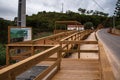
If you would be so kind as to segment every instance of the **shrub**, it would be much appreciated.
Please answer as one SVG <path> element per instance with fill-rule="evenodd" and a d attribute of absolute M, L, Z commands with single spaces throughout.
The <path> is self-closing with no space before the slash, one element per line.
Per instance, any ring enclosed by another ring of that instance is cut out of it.
<path fill-rule="evenodd" d="M 1 43 L 0 45 L 0 66 L 5 65 L 6 61 L 6 56 L 5 53 L 6 55 L 5 45 L 4 47 Z"/>
<path fill-rule="evenodd" d="M 119 29 L 120 31 L 120 25 L 118 25 L 117 24 L 116 29 Z"/>
<path fill-rule="evenodd" d="M 84 25 L 85 30 L 88 29 L 92 29 L 93 27 L 93 23 L 91 22 L 86 22 Z"/>

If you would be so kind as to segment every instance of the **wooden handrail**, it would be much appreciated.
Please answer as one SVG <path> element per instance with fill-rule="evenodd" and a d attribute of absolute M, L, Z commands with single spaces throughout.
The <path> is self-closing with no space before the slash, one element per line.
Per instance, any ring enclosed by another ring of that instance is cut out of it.
<path fill-rule="evenodd" d="M 64 32 L 56 34 L 49 36 L 41 38 L 40 38 L 33 40 L 34 42 L 37 41 L 45 39 L 49 39 L 60 36 L 60 35 L 71 34 L 75 32 L 76 31 L 67 31 L 69 32 Z"/>
<path fill-rule="evenodd" d="M 60 41 L 61 44 L 98 44 L 98 42 L 96 41 L 86 41 L 82 40 L 78 41 L 70 40 L 72 41 L 63 40 L 65 41 Z"/>
<path fill-rule="evenodd" d="M 34 55 L 26 59 L 15 64 L 9 66 L 0 70 L 0 80 L 4 80 L 2 79 L 7 80 L 15 80 L 15 77 L 20 74 L 27 70 L 33 66 L 37 64 L 42 61 L 43 61 L 49 57 L 57 52 L 59 52 L 60 48 L 61 49 L 60 45 L 57 45 L 53 47 L 44 51 L 39 54 Z M 60 57 L 57 58 L 60 59 Z"/>
<path fill-rule="evenodd" d="M 59 56 L 56 61 L 58 61 L 48 70 L 52 70 L 50 69 L 56 66 L 58 66 L 59 69 L 60 65 L 61 58 L 60 54 L 62 54 L 58 52 L 61 50 L 61 45 L 55 45 L 57 46 L 51 45 L 48 46 L 53 48 L 50 48 L 44 51 L 39 54 L 34 55 L 26 59 L 24 59 L 24 60 L 17 63 L 9 66 L 4 69 L 0 70 L 0 80 L 2 79 L 9 80 L 15 80 L 15 77 L 28 69 L 40 62 L 45 60 L 49 57 L 57 52 L 59 53 L 58 57 Z M 39 47 L 44 45 L 37 44 L 34 42 L 41 40 L 50 38 L 49 39 L 55 38 L 59 38 L 58 37 L 59 34 L 57 34 L 51 37 L 43 38 L 42 38 L 35 40 L 33 40 L 33 43 L 32 41 L 30 45 L 29 43 L 25 44 L 24 43 L 22 44 L 23 43 L 9 44 L 7 46 L 7 51 L 9 56 L 9 48 L 12 47 L 29 47 L 32 51 L 31 50 L 32 54 L 34 51 L 34 47 Z M 74 32 L 76 31 L 69 31 L 71 32 L 60 33 L 61 36 L 68 36 L 67 38 L 63 38 L 68 40 L 71 39 L 72 41 L 72 36 L 73 36 L 74 36 L 74 40 L 77 40 L 77 38 L 81 37 L 79 36 L 81 33 L 85 35 L 82 36 L 89 34 L 91 32 L 87 31 L 89 32 L 84 31 L 86 32 L 82 31 L 84 32 L 78 32 L 76 33 Z M 15 59 L 17 57 L 19 56 L 17 56 L 15 57 L 11 57 Z M 21 57 L 18 58 L 22 59 Z M 74 35 L 71 35 L 69 34 L 72 34 Z M 75 33 L 76 34 L 74 34 L 73 33 Z M 46 47 L 45 45 L 44 47 Z M 78 52 L 80 52 L 79 50 Z M 53 46 L 55 47 L 52 47 Z M 7 76 L 9 77 L 6 77 Z"/>
<path fill-rule="evenodd" d="M 63 41 L 70 38 L 71 37 L 76 35 L 80 32 L 77 32 L 69 36 L 62 39 L 61 41 Z"/>
<path fill-rule="evenodd" d="M 46 47 L 53 47 L 55 45 L 47 45 L 35 44 L 9 44 L 6 46 L 12 47 L 16 46 L 14 47 L 21 47 L 19 46 L 24 47 L 29 47 L 33 46 Z"/>
<path fill-rule="evenodd" d="M 66 31 L 68 32 L 64 32 L 49 36 L 37 39 L 29 41 L 15 43 L 7 44 L 6 47 L 6 64 L 9 65 L 10 64 L 10 60 L 12 59 L 14 58 L 10 58 L 11 56 L 9 55 L 11 55 L 10 52 L 11 48 L 12 50 L 13 48 L 15 53 L 16 51 L 15 50 L 19 50 L 20 52 L 20 50 L 24 51 L 25 47 L 26 48 L 29 50 L 32 49 L 31 53 L 29 54 L 31 55 L 35 55 L 33 54 L 34 52 L 34 51 L 38 49 L 42 51 L 43 50 L 47 49 L 54 46 L 54 45 L 58 44 L 59 41 L 56 40 L 60 40 L 66 36 L 67 36 L 75 32 L 76 31 Z M 28 54 L 26 53 L 30 51 L 28 51 L 27 52 L 23 52 L 23 53 Z M 18 58 L 16 58 L 13 56 L 11 57 L 14 57 L 15 60 L 16 59 Z M 22 58 L 22 55 L 21 58 L 22 59 L 24 59 L 25 57 Z M 23 54 L 19 54 L 21 55 Z"/>
<path fill-rule="evenodd" d="M 62 48 L 61 52 L 65 53 L 63 55 L 63 57 L 68 54 L 74 52 L 78 52 L 78 58 L 80 58 L 80 52 L 98 52 L 98 50 L 79 50 L 80 46 L 80 44 L 98 44 L 98 42 L 96 41 L 84 41 L 80 39 L 83 39 L 83 37 L 90 34 L 92 32 L 88 30 L 89 31 L 81 31 L 83 32 L 78 31 L 75 33 L 71 35 L 66 37 L 59 41 L 59 43 L 62 47 Z M 74 50 L 75 49 L 70 49 L 76 44 L 78 44 L 78 49 Z M 63 49 L 67 48 L 66 49 L 66 50 Z"/>

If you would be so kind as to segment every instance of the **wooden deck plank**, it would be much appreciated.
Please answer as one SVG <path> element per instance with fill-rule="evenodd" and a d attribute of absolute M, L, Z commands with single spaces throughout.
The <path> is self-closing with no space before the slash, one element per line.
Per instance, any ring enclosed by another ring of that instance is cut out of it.
<path fill-rule="evenodd" d="M 61 66 L 61 70 L 51 79 L 54 80 L 100 80 L 99 64 L 98 60 L 86 60 L 72 59 L 62 59 Z"/>

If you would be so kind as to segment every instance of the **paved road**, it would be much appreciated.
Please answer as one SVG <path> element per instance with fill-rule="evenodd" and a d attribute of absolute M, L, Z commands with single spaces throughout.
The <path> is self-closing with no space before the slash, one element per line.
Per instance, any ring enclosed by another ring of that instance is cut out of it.
<path fill-rule="evenodd" d="M 97 30 L 97 35 L 99 40 L 103 43 L 105 48 L 107 52 L 107 55 L 114 70 L 114 72 L 116 76 L 116 80 L 120 80 L 120 76 L 117 75 L 120 74 L 120 36 L 113 35 L 107 32 L 108 29 L 102 29 L 98 31 Z"/>
<path fill-rule="evenodd" d="M 111 52 L 112 54 L 113 52 L 113 54 L 117 59 L 118 60 L 120 61 L 120 36 L 113 35 L 108 33 L 107 32 L 108 29 L 101 29 L 103 30 L 99 30 L 97 33 L 97 34 L 100 39 L 108 48 Z"/>

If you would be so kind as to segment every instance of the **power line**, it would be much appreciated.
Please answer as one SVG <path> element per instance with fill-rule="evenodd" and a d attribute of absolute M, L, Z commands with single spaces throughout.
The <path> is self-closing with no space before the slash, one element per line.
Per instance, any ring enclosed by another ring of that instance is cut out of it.
<path fill-rule="evenodd" d="M 95 0 L 93 0 L 103 11 L 105 9 L 99 5 Z"/>

